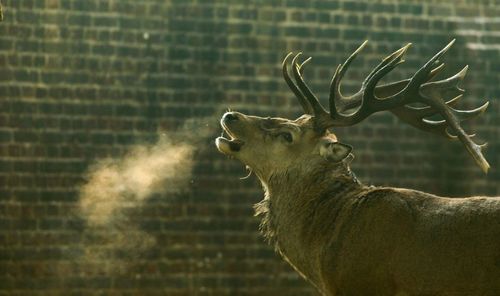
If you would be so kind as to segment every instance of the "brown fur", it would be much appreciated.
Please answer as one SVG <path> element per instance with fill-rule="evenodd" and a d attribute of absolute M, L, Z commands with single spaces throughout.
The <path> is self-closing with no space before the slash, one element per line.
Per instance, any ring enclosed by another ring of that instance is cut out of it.
<path fill-rule="evenodd" d="M 336 141 L 334 135 L 313 136 L 305 119 L 300 125 L 302 132 L 294 136 L 294 143 L 276 144 L 277 138 L 265 140 L 266 136 L 262 129 L 251 127 L 264 120 L 256 117 L 246 122 L 247 117 L 241 114 L 240 121 L 224 127 L 246 143 L 238 153 L 233 153 L 218 144 L 220 150 L 236 157 L 255 170 L 265 189 L 265 199 L 255 206 L 256 214 L 262 217 L 261 230 L 267 239 L 285 259 L 305 278 L 325 295 L 500 295 L 500 198 L 482 197 L 460 198 L 445 198 L 422 192 L 406 189 L 366 186 L 358 182 L 349 168 L 349 156 L 339 163 L 327 160 L 318 153 L 317 143 L 326 140 Z M 277 151 L 289 155 L 276 155 Z M 260 141 L 260 145 L 254 145 L 255 141 Z"/>

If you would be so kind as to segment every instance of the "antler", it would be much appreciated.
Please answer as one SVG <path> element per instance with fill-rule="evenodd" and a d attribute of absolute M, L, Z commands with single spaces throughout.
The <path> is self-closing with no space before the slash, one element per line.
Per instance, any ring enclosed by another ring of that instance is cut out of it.
<path fill-rule="evenodd" d="M 287 54 L 283 62 L 283 73 L 285 80 L 299 100 L 306 113 L 314 116 L 315 129 L 321 131 L 334 126 L 349 126 L 358 123 L 374 113 L 386 110 L 390 111 L 405 122 L 419 129 L 454 139 L 458 138 L 484 172 L 488 171 L 489 165 L 482 153 L 482 149 L 487 144 L 479 145 L 474 143 L 471 138 L 475 135 L 468 135 L 460 125 L 461 122 L 478 116 L 484 112 L 488 106 L 488 102 L 477 108 L 470 110 L 459 110 L 453 108 L 464 92 L 458 85 L 464 79 L 468 66 L 464 68 L 456 74 L 446 79 L 435 81 L 429 81 L 443 69 L 444 65 L 439 63 L 439 59 L 453 44 L 456 40 L 452 40 L 409 79 L 383 85 L 377 87 L 378 82 L 387 74 L 404 61 L 403 56 L 412 43 L 406 45 L 383 59 L 381 63 L 374 68 L 363 82 L 359 91 L 353 95 L 348 97 L 342 95 L 340 91 L 340 82 L 350 64 L 368 42 L 366 41 L 354 51 L 344 63 L 338 66 L 333 76 L 330 88 L 329 105 L 329 113 L 322 105 L 306 84 L 302 76 L 302 68 L 310 59 L 298 64 L 299 53 L 292 59 L 292 71 L 295 82 L 290 77 L 287 65 L 287 61 L 292 53 Z M 460 94 L 447 102 L 442 98 L 445 93 L 456 92 Z M 427 118 L 439 114 L 443 120 L 431 120 Z M 426 107 L 413 107 L 413 103 L 421 103 Z"/>

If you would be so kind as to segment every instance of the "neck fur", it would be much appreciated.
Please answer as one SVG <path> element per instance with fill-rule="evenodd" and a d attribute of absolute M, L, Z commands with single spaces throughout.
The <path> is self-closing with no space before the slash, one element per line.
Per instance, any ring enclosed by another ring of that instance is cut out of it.
<path fill-rule="evenodd" d="M 300 168 L 288 170 L 284 172 L 277 172 L 273 174 L 266 180 L 261 180 L 265 194 L 264 199 L 260 202 L 254 205 L 255 215 L 261 217 L 260 229 L 266 240 L 278 250 L 280 249 L 279 241 L 279 233 L 282 225 L 288 222 L 297 218 L 306 218 L 297 216 L 312 214 L 307 212 L 312 210 L 314 203 L 319 203 L 327 199 L 333 199 L 350 191 L 356 191 L 363 186 L 358 180 L 347 164 L 343 163 L 342 165 L 334 164 L 336 165 L 327 164 L 323 166 L 321 170 L 315 169 L 305 173 Z"/>
<path fill-rule="evenodd" d="M 321 261 L 322 248 L 331 238 L 324 234 L 333 233 L 337 223 L 337 218 L 346 201 L 361 191 L 363 187 L 350 170 L 347 164 L 337 165 L 326 164 L 308 171 L 299 168 L 273 174 L 266 183 L 261 180 L 265 191 L 265 196 L 263 200 L 254 206 L 256 215 L 261 217 L 260 230 L 268 242 L 306 279 L 313 283 L 321 277 L 319 270 L 315 268 Z"/>

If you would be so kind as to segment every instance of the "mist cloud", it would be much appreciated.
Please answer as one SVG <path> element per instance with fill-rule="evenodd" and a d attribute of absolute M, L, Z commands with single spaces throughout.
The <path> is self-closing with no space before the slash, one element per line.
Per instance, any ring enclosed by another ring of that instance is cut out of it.
<path fill-rule="evenodd" d="M 85 220 L 84 237 L 84 257 L 79 259 L 86 261 L 110 261 L 117 272 L 124 267 L 113 256 L 117 252 L 126 257 L 133 257 L 153 247 L 156 243 L 153 235 L 140 228 L 141 216 L 136 216 L 151 197 L 158 193 L 163 197 L 167 198 L 188 188 L 191 177 L 195 154 L 204 145 L 200 145 L 211 133 L 208 125 L 204 122 L 216 122 L 214 118 L 189 120 L 184 123 L 183 127 L 175 132 L 163 133 L 158 141 L 152 144 L 137 145 L 131 148 L 123 157 L 98 161 L 88 169 L 86 183 L 80 188 L 79 209 L 79 215 Z"/>

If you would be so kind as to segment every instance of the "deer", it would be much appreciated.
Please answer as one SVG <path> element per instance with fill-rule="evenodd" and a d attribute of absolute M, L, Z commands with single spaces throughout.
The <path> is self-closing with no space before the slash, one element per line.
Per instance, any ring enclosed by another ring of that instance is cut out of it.
<path fill-rule="evenodd" d="M 461 126 L 461 122 L 482 115 L 488 106 L 488 102 L 477 108 L 464 110 L 454 107 L 465 91 L 459 85 L 467 71 L 467 66 L 453 76 L 440 80 L 433 79 L 445 66 L 439 60 L 456 40 L 452 40 L 429 60 L 409 79 L 378 85 L 379 81 L 401 63 L 410 43 L 388 55 L 373 69 L 362 83 L 360 90 L 351 96 L 344 96 L 340 90 L 341 80 L 351 63 L 367 43 L 361 44 L 334 72 L 330 87 L 329 110 L 325 109 L 303 78 L 304 66 L 311 58 L 301 60 L 301 53 L 290 53 L 283 59 L 282 68 L 284 80 L 303 108 L 304 114 L 294 120 L 277 117 L 260 117 L 232 111 L 225 112 L 220 121 L 223 132 L 215 141 L 217 149 L 224 154 L 241 162 L 254 173 L 261 183 L 265 194 L 263 200 L 254 205 L 255 215 L 261 218 L 260 230 L 266 240 L 284 260 L 322 295 L 500 295 L 500 198 L 480 196 L 459 198 L 443 197 L 411 189 L 363 185 L 349 168 L 354 156 L 350 145 L 340 142 L 331 128 L 353 126 L 376 112 L 389 111 L 401 120 L 418 129 L 460 141 L 481 169 L 486 173 L 490 167 L 482 152 L 485 146 L 474 142 Z"/>

